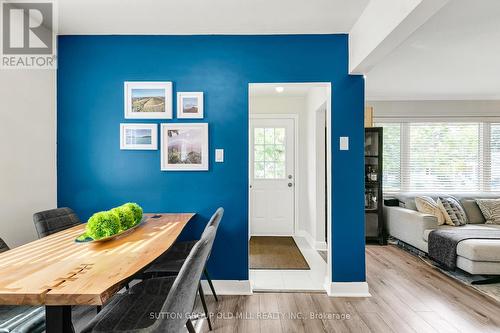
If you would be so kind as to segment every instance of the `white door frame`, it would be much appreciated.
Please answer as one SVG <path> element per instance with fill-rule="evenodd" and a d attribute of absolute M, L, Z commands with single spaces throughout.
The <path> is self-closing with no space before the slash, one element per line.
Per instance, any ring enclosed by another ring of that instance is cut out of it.
<path fill-rule="evenodd" d="M 332 86 L 331 82 L 307 82 L 285 83 L 273 82 L 275 83 L 248 83 L 248 109 L 249 121 L 251 116 L 250 111 L 250 90 L 253 85 L 263 85 L 265 84 L 273 86 L 279 85 L 284 87 L 297 86 L 297 85 L 313 87 L 323 87 L 327 89 L 326 112 L 327 140 L 327 174 L 331 178 L 326 179 L 327 189 L 327 231 L 328 235 L 327 254 L 327 275 L 325 279 L 325 283 L 324 287 L 328 294 L 332 283 L 332 250 L 333 246 L 332 227 L 332 187 L 333 181 L 332 164 L 333 160 L 332 151 Z M 250 194 L 247 202 L 248 214 L 248 226 L 249 233 L 248 237 L 250 238 Z M 250 120 L 248 124 L 249 148 L 250 146 Z M 298 130 L 296 127 L 295 132 L 296 139 L 297 138 Z M 298 152 L 295 155 L 295 161 L 298 159 Z M 298 215 L 296 210 L 295 216 L 297 221 Z M 297 141 L 294 149 L 298 149 Z M 295 199 L 297 200 L 298 195 L 295 195 Z M 297 209 L 298 204 L 294 203 Z M 298 171 L 294 173 L 298 176 Z M 299 165 L 295 162 L 296 167 Z M 296 175 L 296 182 L 298 179 Z"/>
<path fill-rule="evenodd" d="M 295 236 L 298 229 L 299 204 L 298 199 L 298 192 L 300 188 L 299 171 L 298 155 L 299 155 L 298 143 L 299 137 L 298 132 L 298 122 L 299 116 L 296 114 L 249 114 L 249 149 L 252 145 L 250 133 L 251 119 L 292 119 L 294 124 L 294 180 L 294 219 L 293 234 L 289 236 Z M 250 221 L 251 207 L 250 203 L 251 197 L 249 187 L 249 239 L 251 235 L 251 225 Z M 249 167 L 249 184 L 251 183 L 252 179 L 251 171 Z M 249 150 L 249 161 L 251 161 L 251 157 L 252 151 Z"/>

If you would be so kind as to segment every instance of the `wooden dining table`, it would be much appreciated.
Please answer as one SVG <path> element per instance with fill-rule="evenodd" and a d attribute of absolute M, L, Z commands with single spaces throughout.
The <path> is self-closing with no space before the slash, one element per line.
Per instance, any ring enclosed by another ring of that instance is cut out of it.
<path fill-rule="evenodd" d="M 157 214 L 146 214 L 147 220 L 132 232 L 106 242 L 76 243 L 74 239 L 84 232 L 85 223 L 32 242 L 0 254 L 0 305 L 21 305 L 46 306 L 46 333 L 74 332 L 71 320 L 71 306 L 81 305 L 102 306 L 116 293 L 120 290 L 137 274 L 170 248 L 189 221 L 196 214 L 190 213 L 175 214 L 159 213 Z"/>

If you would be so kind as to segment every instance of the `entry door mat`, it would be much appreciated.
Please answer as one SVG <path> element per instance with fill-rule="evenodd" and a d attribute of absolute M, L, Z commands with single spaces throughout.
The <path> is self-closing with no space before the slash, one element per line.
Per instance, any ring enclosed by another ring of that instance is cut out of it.
<path fill-rule="evenodd" d="M 250 239 L 250 269 L 291 270 L 310 270 L 310 267 L 292 237 L 259 236 L 252 236 Z"/>

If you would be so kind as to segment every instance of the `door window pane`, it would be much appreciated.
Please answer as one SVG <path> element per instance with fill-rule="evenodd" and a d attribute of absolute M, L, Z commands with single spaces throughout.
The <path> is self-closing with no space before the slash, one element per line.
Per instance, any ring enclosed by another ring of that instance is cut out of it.
<path fill-rule="evenodd" d="M 254 128 L 254 179 L 284 179 L 286 171 L 286 158 L 285 143 L 286 133 L 285 128 Z"/>
<path fill-rule="evenodd" d="M 286 177 L 285 174 L 286 172 L 284 163 L 277 163 L 275 169 L 276 174 L 276 178 L 280 179 L 284 179 Z"/>
<path fill-rule="evenodd" d="M 274 128 L 265 128 L 265 144 L 274 144 Z"/>
<path fill-rule="evenodd" d="M 265 135 L 264 128 L 255 128 L 254 134 L 255 136 L 255 144 L 264 144 L 264 139 Z"/>
<path fill-rule="evenodd" d="M 265 178 L 265 173 L 264 164 L 265 166 L 264 162 L 256 162 L 254 165 L 254 170 L 255 178 Z"/>
<path fill-rule="evenodd" d="M 265 161 L 264 154 L 264 145 L 255 145 L 254 150 L 254 158 L 255 162 L 261 162 Z"/>
<path fill-rule="evenodd" d="M 285 129 L 283 128 L 275 128 L 275 143 L 278 144 L 285 144 Z"/>

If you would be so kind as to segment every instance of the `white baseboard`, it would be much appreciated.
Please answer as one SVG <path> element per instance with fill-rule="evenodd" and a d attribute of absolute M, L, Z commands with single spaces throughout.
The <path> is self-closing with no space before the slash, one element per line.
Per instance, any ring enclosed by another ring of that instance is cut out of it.
<path fill-rule="evenodd" d="M 305 238 L 305 239 L 311 248 L 314 249 L 315 247 L 315 242 L 312 237 L 310 233 L 304 230 L 298 230 L 297 232 L 296 230 L 295 236 L 301 237 Z"/>
<path fill-rule="evenodd" d="M 327 246 L 326 242 L 322 241 L 318 241 L 314 240 L 314 239 L 310 233 L 304 230 L 298 230 L 295 235 L 296 236 L 305 238 L 311 248 L 316 250 L 325 251 L 327 250 Z"/>
<path fill-rule="evenodd" d="M 212 280 L 212 282 L 216 291 L 217 295 L 251 295 L 252 293 L 251 285 L 249 280 Z M 206 295 L 211 295 L 211 291 L 207 281 L 202 279 L 202 286 L 204 291 Z"/>
<path fill-rule="evenodd" d="M 371 294 L 369 292 L 369 288 L 367 282 L 333 282 L 326 288 L 328 296 L 337 297 L 371 297 Z"/>
<path fill-rule="evenodd" d="M 319 251 L 327 251 L 327 243 L 324 241 L 316 241 L 315 244 L 315 249 Z"/>
<path fill-rule="evenodd" d="M 292 237 L 295 235 L 291 234 L 287 234 L 271 233 L 262 233 L 264 234 L 257 233 L 253 233 L 248 236 L 250 237 L 254 236 L 258 237 L 260 236 L 267 237 Z"/>

